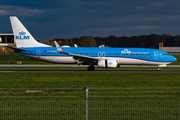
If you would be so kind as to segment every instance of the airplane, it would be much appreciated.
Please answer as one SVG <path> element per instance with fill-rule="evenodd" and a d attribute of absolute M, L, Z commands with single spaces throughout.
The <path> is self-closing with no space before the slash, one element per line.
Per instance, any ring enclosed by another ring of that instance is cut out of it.
<path fill-rule="evenodd" d="M 165 67 L 166 65 L 176 61 L 177 59 L 173 56 L 164 51 L 156 49 L 138 48 L 122 48 L 100 47 L 77 47 L 75 44 L 75 47 L 62 46 L 61 48 L 55 40 L 54 42 L 56 47 L 53 47 L 36 41 L 33 37 L 16 16 L 10 16 L 10 19 L 14 35 L 16 42 L 16 47 L 13 47 L 5 46 L 12 49 L 14 49 L 15 53 L 22 55 L 26 57 L 35 59 L 48 62 L 54 63 L 69 64 L 88 65 L 87 69 L 93 71 L 96 65 L 100 68 L 117 68 L 121 66 L 119 65 L 144 65 L 157 66 L 158 70 L 160 70 L 160 67 Z"/>

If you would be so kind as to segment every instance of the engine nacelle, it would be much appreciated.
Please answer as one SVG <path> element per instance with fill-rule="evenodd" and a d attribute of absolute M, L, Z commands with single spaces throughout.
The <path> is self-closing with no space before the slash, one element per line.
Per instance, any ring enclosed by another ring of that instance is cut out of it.
<path fill-rule="evenodd" d="M 117 68 L 118 67 L 117 60 L 101 60 L 99 61 L 98 62 L 98 67 L 101 68 Z"/>

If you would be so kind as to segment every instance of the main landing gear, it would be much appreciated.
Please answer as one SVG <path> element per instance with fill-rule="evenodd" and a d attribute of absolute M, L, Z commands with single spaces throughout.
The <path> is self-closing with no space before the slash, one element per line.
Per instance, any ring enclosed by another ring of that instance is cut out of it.
<path fill-rule="evenodd" d="M 96 68 L 95 67 L 91 65 L 87 67 L 88 71 L 92 71 Z"/>

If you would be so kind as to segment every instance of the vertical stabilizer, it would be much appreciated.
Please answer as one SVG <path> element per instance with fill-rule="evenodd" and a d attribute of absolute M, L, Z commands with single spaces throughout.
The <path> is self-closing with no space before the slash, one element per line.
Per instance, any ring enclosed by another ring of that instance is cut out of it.
<path fill-rule="evenodd" d="M 19 20 L 16 16 L 11 16 L 10 18 L 11 24 L 13 31 L 16 42 L 16 46 L 19 48 L 20 47 L 52 47 L 48 45 L 47 45 L 37 42 L 29 32 Z"/>

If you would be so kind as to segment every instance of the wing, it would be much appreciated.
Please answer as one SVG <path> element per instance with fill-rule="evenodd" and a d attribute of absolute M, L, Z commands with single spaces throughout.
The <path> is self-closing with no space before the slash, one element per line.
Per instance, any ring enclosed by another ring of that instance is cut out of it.
<path fill-rule="evenodd" d="M 54 41 L 56 47 L 59 53 L 66 54 L 74 57 L 72 58 L 75 59 L 78 63 L 77 64 L 89 65 L 89 64 L 93 65 L 97 65 L 98 61 L 102 59 L 100 58 L 87 56 L 75 54 L 68 53 L 63 51 L 61 47 L 60 47 L 56 41 Z"/>

